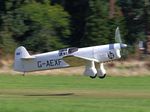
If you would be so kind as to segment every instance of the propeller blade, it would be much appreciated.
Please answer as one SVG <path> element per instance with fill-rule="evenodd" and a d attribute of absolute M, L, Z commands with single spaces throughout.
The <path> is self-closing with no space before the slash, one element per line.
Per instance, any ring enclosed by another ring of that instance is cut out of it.
<path fill-rule="evenodd" d="M 115 33 L 115 39 L 116 43 L 122 43 L 121 37 L 119 29 L 119 27 L 117 27 Z"/>

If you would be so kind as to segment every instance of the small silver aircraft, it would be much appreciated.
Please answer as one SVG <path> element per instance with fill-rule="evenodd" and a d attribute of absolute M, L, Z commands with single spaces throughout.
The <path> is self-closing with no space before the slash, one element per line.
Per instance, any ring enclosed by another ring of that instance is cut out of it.
<path fill-rule="evenodd" d="M 81 64 L 85 64 L 86 67 L 85 68 L 84 75 L 89 76 L 92 78 L 96 78 L 97 76 L 100 78 L 104 78 L 106 75 L 106 71 L 103 64 L 105 62 L 107 62 L 121 58 L 121 53 L 120 53 L 122 48 L 126 48 L 128 46 L 125 44 L 123 44 L 121 40 L 119 28 L 117 27 L 115 34 L 115 37 L 116 43 L 112 44 L 103 45 L 87 47 L 83 48 L 77 48 L 73 47 L 71 48 L 67 48 L 55 51 L 45 53 L 33 55 L 30 55 L 26 49 L 22 46 L 18 47 L 15 52 L 14 70 L 17 71 L 25 73 L 25 72 L 38 71 L 42 70 L 55 69 L 69 67 L 76 64 L 76 65 Z M 79 62 L 78 63 L 74 63 L 73 61 L 75 60 Z"/>

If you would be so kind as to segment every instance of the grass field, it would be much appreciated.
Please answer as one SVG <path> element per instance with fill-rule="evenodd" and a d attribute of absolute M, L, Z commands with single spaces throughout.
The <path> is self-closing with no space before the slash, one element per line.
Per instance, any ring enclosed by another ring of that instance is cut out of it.
<path fill-rule="evenodd" d="M 0 75 L 0 112 L 150 112 L 150 76 L 136 77 L 107 77 L 102 80 L 98 79 L 91 79 L 87 77 L 81 76 L 39 76 L 41 75 L 35 76 L 31 76 L 33 75 L 23 77 L 18 75 L 13 76 L 11 75 Z"/>

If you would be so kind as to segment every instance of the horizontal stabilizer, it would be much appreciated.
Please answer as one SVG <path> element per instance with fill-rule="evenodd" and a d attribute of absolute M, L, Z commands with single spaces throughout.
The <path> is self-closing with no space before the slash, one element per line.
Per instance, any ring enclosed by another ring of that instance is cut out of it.
<path fill-rule="evenodd" d="M 31 60 L 37 58 L 34 56 L 30 56 L 21 58 L 23 60 Z"/>

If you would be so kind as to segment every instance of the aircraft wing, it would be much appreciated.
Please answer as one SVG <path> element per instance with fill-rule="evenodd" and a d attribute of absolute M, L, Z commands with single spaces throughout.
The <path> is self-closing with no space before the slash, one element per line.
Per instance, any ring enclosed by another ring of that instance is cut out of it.
<path fill-rule="evenodd" d="M 92 58 L 93 54 L 86 53 L 85 50 L 87 49 L 80 49 L 73 47 L 72 48 L 68 48 L 59 50 L 59 56 L 61 56 L 65 62 L 66 62 L 71 66 L 77 66 L 84 65 L 88 62 L 86 61 L 91 61 L 100 62 L 98 60 L 93 57 Z M 92 51 L 93 49 L 94 48 L 90 48 L 88 49 Z"/>
<path fill-rule="evenodd" d="M 74 56 L 72 54 L 71 56 L 67 56 L 63 57 L 63 60 L 71 66 L 75 67 L 76 66 L 81 66 L 86 65 L 88 61 L 93 61 L 98 62 L 98 60 L 90 58 L 78 56 Z"/>
<path fill-rule="evenodd" d="M 97 59 L 85 57 L 79 56 L 73 56 L 84 60 L 91 61 L 99 62 Z"/>

